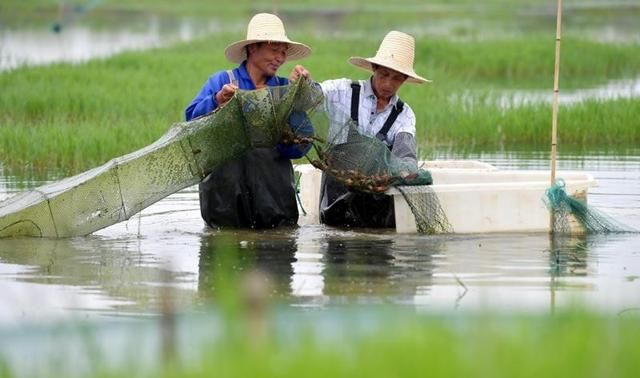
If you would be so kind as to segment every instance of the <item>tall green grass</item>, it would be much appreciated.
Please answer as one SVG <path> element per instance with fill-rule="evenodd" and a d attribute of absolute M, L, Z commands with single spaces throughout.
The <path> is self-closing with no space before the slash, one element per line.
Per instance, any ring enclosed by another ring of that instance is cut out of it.
<path fill-rule="evenodd" d="M 418 144 L 428 154 L 432 150 L 445 147 L 449 150 L 460 152 L 481 149 L 488 150 L 492 149 L 511 150 L 524 148 L 545 150 L 549 148 L 551 137 L 551 104 L 536 104 L 505 110 L 501 108 L 492 101 L 483 105 L 481 99 L 476 98 L 471 100 L 467 110 L 462 111 L 460 106 L 456 104 L 439 103 L 449 111 L 432 112 L 428 110 L 417 111 L 417 116 L 421 127 L 418 131 Z M 583 152 L 594 151 L 622 150 L 636 146 L 640 138 L 640 103 L 635 99 L 620 99 L 611 101 L 589 100 L 577 105 L 561 107 L 559 114 L 558 143 L 561 149 L 572 151 L 579 150 Z"/>
<path fill-rule="evenodd" d="M 81 64 L 58 64 L 46 67 L 22 68 L 0 74 L 0 156 L 4 168 L 10 171 L 32 170 L 43 171 L 60 170 L 62 174 L 76 173 L 147 145 L 159 137 L 174 123 L 183 120 L 183 110 L 212 72 L 233 67 L 222 55 L 223 47 L 241 37 L 230 33 L 221 33 L 201 40 L 162 49 L 129 53 Z M 474 146 L 498 147 L 545 146 L 549 140 L 550 104 L 530 105 L 504 110 L 487 94 L 492 90 L 519 88 L 552 88 L 553 41 L 532 36 L 501 40 L 456 42 L 445 39 L 417 39 L 416 72 L 433 80 L 431 85 L 403 85 L 399 94 L 414 109 L 417 119 L 419 145 L 424 150 L 443 145 L 452 145 L 464 149 Z M 640 140 L 640 105 L 637 100 L 619 99 L 602 101 L 589 101 L 576 105 L 562 107 L 560 112 L 559 143 L 597 149 L 636 146 Z M 640 74 L 640 50 L 630 45 L 609 44 L 569 39 L 564 42 L 561 84 L 575 88 L 592 86 L 613 78 L 634 77 Z M 382 34 L 366 38 L 344 38 L 325 41 L 318 38 L 292 33 L 292 38 L 306 42 L 314 48 L 313 56 L 302 62 L 317 80 L 342 77 L 367 78 L 367 73 L 348 64 L 347 58 L 354 55 L 373 56 Z M 288 62 L 279 73 L 286 76 L 293 65 Z"/>

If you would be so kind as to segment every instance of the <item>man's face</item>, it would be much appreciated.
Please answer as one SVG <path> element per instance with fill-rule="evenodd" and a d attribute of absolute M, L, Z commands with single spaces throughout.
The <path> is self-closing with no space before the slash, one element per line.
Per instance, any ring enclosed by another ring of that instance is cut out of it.
<path fill-rule="evenodd" d="M 373 88 L 376 95 L 378 97 L 387 99 L 395 95 L 398 90 L 407 78 L 407 76 L 394 70 L 381 66 L 377 66 L 374 70 L 373 81 Z"/>
<path fill-rule="evenodd" d="M 267 76 L 274 76 L 279 68 L 285 61 L 287 56 L 288 44 L 278 42 L 271 43 L 265 42 L 263 43 L 258 43 L 248 46 L 249 55 L 248 59 L 250 63 L 259 68 Z"/>

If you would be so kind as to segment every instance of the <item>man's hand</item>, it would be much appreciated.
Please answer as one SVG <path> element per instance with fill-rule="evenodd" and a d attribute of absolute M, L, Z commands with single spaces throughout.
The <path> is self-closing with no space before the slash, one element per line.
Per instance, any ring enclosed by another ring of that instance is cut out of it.
<path fill-rule="evenodd" d="M 296 65 L 292 70 L 289 76 L 289 80 L 290 82 L 294 82 L 300 77 L 309 78 L 310 76 L 309 71 L 305 69 L 302 65 Z"/>
<path fill-rule="evenodd" d="M 215 94 L 215 99 L 218 104 L 219 107 L 222 106 L 228 102 L 234 95 L 238 87 L 232 84 L 225 84 L 221 89 L 220 91 Z"/>

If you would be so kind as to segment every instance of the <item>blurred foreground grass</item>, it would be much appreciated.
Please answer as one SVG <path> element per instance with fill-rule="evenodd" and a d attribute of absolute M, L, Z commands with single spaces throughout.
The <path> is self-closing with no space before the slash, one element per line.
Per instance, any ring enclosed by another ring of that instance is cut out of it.
<path fill-rule="evenodd" d="M 640 361 L 634 356 L 640 345 L 640 327 L 637 319 L 615 319 L 581 315 L 562 315 L 555 317 L 522 317 L 508 318 L 483 316 L 452 320 L 441 318 L 415 319 L 404 324 L 394 324 L 394 318 L 387 319 L 388 327 L 381 327 L 365 336 L 350 335 L 348 331 L 341 340 L 326 340 L 302 332 L 287 346 L 268 345 L 262 349 L 251 347 L 251 343 L 229 344 L 210 350 L 200 364 L 173 367 L 166 370 L 143 372 L 142 376 L 195 377 L 205 376 L 320 377 L 407 377 L 430 376 L 465 377 L 565 377 L 569 376 L 592 377 L 612 376 L 619 377 L 635 377 L 640 366 Z"/>
<path fill-rule="evenodd" d="M 161 321 L 149 320 L 122 327 L 107 324 L 80 326 L 74 330 L 60 328 L 51 339 L 31 335 L 29 345 L 43 352 L 30 357 L 29 367 L 16 372 L 13 363 L 0 361 L 0 374 L 4 377 L 20 377 L 35 369 L 41 377 L 77 376 L 100 377 L 335 377 L 416 377 L 420 376 L 475 377 L 635 377 L 640 367 L 637 352 L 640 348 L 640 323 L 636 313 L 631 312 L 614 316 L 598 315 L 581 312 L 565 312 L 552 315 L 512 315 L 480 314 L 420 315 L 408 313 L 397 308 L 393 312 L 380 307 L 357 311 L 344 309 L 323 314 L 321 319 L 312 311 L 291 313 L 268 322 L 267 332 L 261 336 L 242 326 L 244 318 L 240 316 L 213 333 L 211 325 L 213 318 L 177 318 L 182 330 L 199 330 L 190 339 L 178 333 L 171 348 L 145 333 L 145 329 L 160 334 Z M 107 333 L 117 341 L 118 349 L 104 352 L 100 345 L 109 345 Z M 20 337 L 20 333 L 13 331 L 13 337 L 4 338 L 9 342 Z M 58 345 L 49 353 L 42 345 Z"/>

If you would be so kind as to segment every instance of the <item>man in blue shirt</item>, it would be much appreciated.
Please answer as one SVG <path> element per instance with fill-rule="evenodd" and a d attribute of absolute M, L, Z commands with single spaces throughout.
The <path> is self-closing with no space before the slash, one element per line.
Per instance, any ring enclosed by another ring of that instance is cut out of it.
<path fill-rule="evenodd" d="M 307 150 L 300 145 L 280 145 L 273 148 L 255 148 L 240 158 L 226 163 L 208 175 L 199 185 L 201 215 L 210 227 L 272 228 L 284 225 L 296 225 L 298 217 L 291 159 L 302 157 Z M 310 74 L 303 66 L 297 65 L 288 78 L 276 76 L 278 68 L 287 60 L 301 59 L 309 55 L 311 50 L 308 46 L 288 39 L 282 22 L 276 15 L 261 13 L 252 17 L 247 29 L 247 38 L 229 45 L 224 51 L 227 59 L 240 65 L 232 70 L 220 71 L 211 76 L 185 110 L 185 117 L 187 121 L 209 113 L 217 108 L 225 105 L 233 96 L 237 89 L 250 90 L 273 86 L 286 85 L 302 76 L 307 78 Z M 311 135 L 313 130 L 306 116 L 293 113 L 288 122 L 300 133 Z"/>

